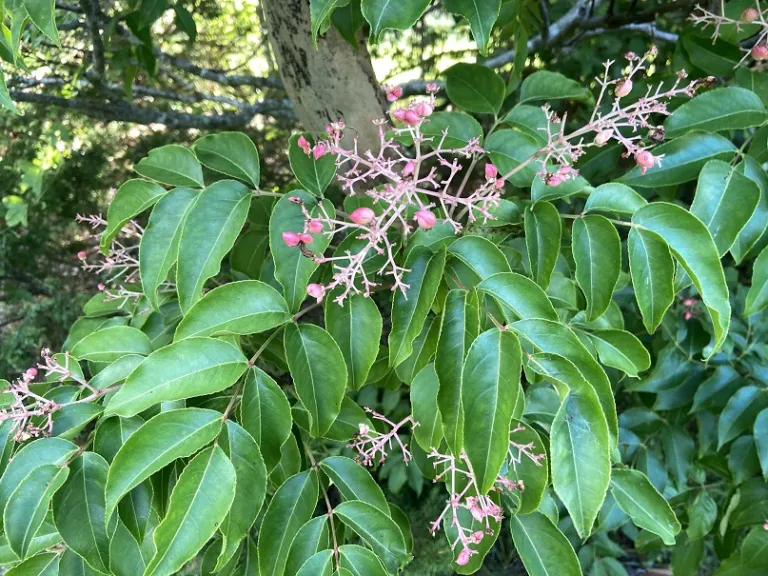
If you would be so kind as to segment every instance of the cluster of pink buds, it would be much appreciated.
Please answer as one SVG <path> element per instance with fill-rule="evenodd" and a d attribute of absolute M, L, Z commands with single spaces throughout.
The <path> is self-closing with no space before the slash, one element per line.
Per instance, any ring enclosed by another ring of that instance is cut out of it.
<path fill-rule="evenodd" d="M 757 37 L 752 44 L 751 48 L 742 49 L 744 55 L 736 66 L 743 64 L 750 56 L 757 62 L 768 60 L 768 22 L 765 18 L 765 11 L 761 8 L 759 0 L 755 0 L 755 7 L 745 8 L 738 19 L 730 18 L 724 15 L 715 14 L 699 5 L 696 6 L 695 12 L 691 15 L 690 19 L 694 24 L 706 29 L 711 26 L 713 30 L 712 35 L 713 45 L 721 35 L 722 25 L 734 26 L 737 31 L 742 31 L 744 25 L 758 25 Z"/>
<path fill-rule="evenodd" d="M 396 423 L 384 416 L 366 407 L 365 411 L 375 420 L 382 422 L 391 429 L 387 432 L 379 432 L 367 424 L 361 422 L 358 432 L 348 446 L 358 452 L 356 459 L 365 466 L 372 466 L 375 462 L 382 463 L 386 460 L 388 450 L 392 449 L 395 444 L 400 448 L 404 461 L 408 463 L 412 457 L 410 451 L 397 434 L 403 426 L 409 425 L 411 429 L 419 425 L 410 415 Z"/>
<path fill-rule="evenodd" d="M 685 298 L 682 300 L 683 310 L 683 318 L 687 321 L 700 315 L 701 311 L 699 305 L 699 299 L 690 297 L 692 298 Z"/>
<path fill-rule="evenodd" d="M 309 155 L 311 153 L 314 159 L 317 160 L 324 156 L 328 153 L 328 148 L 326 144 L 322 142 L 318 142 L 313 148 L 308 140 L 302 135 L 298 138 L 297 143 L 299 147 L 303 150 L 305 154 Z"/>
<path fill-rule="evenodd" d="M 437 85 L 430 83 L 427 87 L 427 99 L 415 99 L 401 106 L 402 88 L 387 88 L 387 100 L 397 104 L 391 114 L 396 124 L 388 133 L 385 120 L 377 120 L 380 138 L 378 152 L 360 151 L 355 137 L 350 148 L 344 138 L 344 125 L 341 121 L 327 125 L 325 138 L 312 147 L 306 139 L 299 139 L 299 144 L 306 154 L 329 153 L 336 157 L 338 182 L 348 196 L 365 196 L 371 203 L 339 218 L 332 217 L 319 207 L 320 214 L 311 214 L 304 208 L 305 221 L 304 230 L 284 233 L 283 240 L 319 264 L 330 263 L 334 272 L 326 285 L 311 284 L 307 292 L 319 301 L 336 288 L 334 300 L 340 304 L 351 294 L 369 295 L 381 283 L 373 276 L 391 276 L 391 288 L 406 293 L 409 286 L 402 280 L 406 270 L 394 259 L 398 252 L 397 239 L 406 237 L 416 227 L 426 230 L 434 228 L 442 217 L 458 234 L 466 222 L 493 219 L 491 211 L 499 203 L 504 184 L 495 167 L 486 168 L 486 180 L 469 193 L 464 193 L 470 181 L 468 172 L 462 180 L 456 177 L 464 169 L 459 158 L 475 160 L 484 152 L 476 138 L 457 148 L 447 146 L 447 129 L 439 136 L 426 136 L 422 130 L 434 110 Z M 310 252 L 306 247 L 317 232 L 329 236 L 354 234 L 357 239 L 365 242 L 358 251 L 327 256 Z M 397 138 L 406 134 L 413 143 L 414 154 L 406 154 Z M 363 268 L 375 255 L 383 257 L 382 265 L 373 272 Z M 489 170 L 495 170 L 493 178 L 488 178 Z"/>

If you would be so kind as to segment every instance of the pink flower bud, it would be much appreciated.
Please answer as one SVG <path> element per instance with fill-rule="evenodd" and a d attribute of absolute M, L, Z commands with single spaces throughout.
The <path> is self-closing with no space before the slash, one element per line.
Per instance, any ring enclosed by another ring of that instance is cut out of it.
<path fill-rule="evenodd" d="M 322 222 L 318 220 L 312 219 L 307 224 L 307 228 L 310 233 L 315 234 L 322 232 L 323 228 Z"/>
<path fill-rule="evenodd" d="M 319 302 L 321 302 L 324 296 L 325 292 L 325 287 L 319 284 L 312 283 L 307 286 L 307 291 L 308 295 L 314 298 Z"/>
<path fill-rule="evenodd" d="M 596 146 L 601 147 L 605 145 L 611 138 L 613 134 L 613 131 L 609 129 L 601 130 L 595 137 L 594 142 Z"/>
<path fill-rule="evenodd" d="M 99 283 L 97 286 L 98 290 L 100 291 L 104 291 L 105 289 L 105 285 L 103 283 Z"/>
<path fill-rule="evenodd" d="M 424 229 L 428 230 L 434 227 L 436 223 L 436 218 L 435 214 L 430 211 L 425 209 L 421 209 L 415 213 L 415 218 L 419 226 Z"/>
<path fill-rule="evenodd" d="M 763 525 L 763 529 L 767 531 L 768 531 L 768 521 L 767 519 Z"/>
<path fill-rule="evenodd" d="M 628 77 L 619 82 L 615 90 L 615 95 L 620 98 L 628 95 L 631 91 L 633 87 L 632 81 Z"/>
<path fill-rule="evenodd" d="M 407 110 L 402 108 L 398 108 L 398 109 L 393 110 L 391 114 L 396 120 L 401 121 L 405 121 Z"/>
<path fill-rule="evenodd" d="M 420 118 L 416 111 L 411 109 L 407 109 L 405 113 L 404 121 L 407 125 L 412 126 L 417 126 L 420 122 Z"/>
<path fill-rule="evenodd" d="M 286 245 L 293 247 L 297 246 L 301 240 L 299 234 L 292 232 L 282 232 L 282 238 Z"/>
<path fill-rule="evenodd" d="M 371 208 L 365 207 L 361 207 L 354 210 L 350 215 L 350 220 L 355 223 L 361 225 L 366 225 L 373 221 L 375 217 L 375 212 Z"/>
<path fill-rule="evenodd" d="M 463 548 L 460 552 L 456 560 L 456 565 L 462 566 L 466 565 L 469 561 L 471 556 L 471 551 L 467 548 Z"/>
<path fill-rule="evenodd" d="M 414 174 L 416 166 L 415 162 L 412 160 L 408 160 L 402 171 L 402 176 L 409 176 L 413 174 Z"/>
<path fill-rule="evenodd" d="M 387 100 L 390 102 L 394 102 L 398 100 L 402 96 L 403 92 L 401 87 L 398 86 L 387 90 Z"/>
<path fill-rule="evenodd" d="M 485 176 L 487 180 L 493 180 L 497 178 L 498 174 L 498 170 L 496 166 L 490 163 L 485 163 Z"/>
<path fill-rule="evenodd" d="M 687 311 L 684 314 L 684 318 L 686 321 L 691 319 L 693 315 L 691 312 Z"/>
<path fill-rule="evenodd" d="M 758 19 L 760 16 L 759 12 L 754 8 L 746 8 L 742 13 L 741 18 L 742 22 L 751 23 Z"/>
<path fill-rule="evenodd" d="M 438 92 L 439 91 L 439 87 L 436 82 L 431 82 L 426 84 L 426 92 L 429 94 L 433 94 Z"/>
<path fill-rule="evenodd" d="M 556 187 L 560 185 L 564 181 L 564 177 L 558 174 L 553 174 L 545 178 L 545 182 L 548 186 L 552 187 Z"/>
<path fill-rule="evenodd" d="M 26 370 L 25 374 L 29 380 L 33 379 L 37 376 L 38 372 L 36 368 L 30 368 Z"/>
<path fill-rule="evenodd" d="M 80 260 L 85 260 L 87 257 L 87 253 L 84 251 L 79 251 L 77 254 L 77 258 Z"/>
<path fill-rule="evenodd" d="M 417 114 L 422 117 L 427 117 L 431 115 L 433 111 L 432 106 L 426 102 L 422 102 L 417 105 L 416 110 Z"/>
<path fill-rule="evenodd" d="M 494 185 L 496 189 L 501 189 L 504 187 L 505 181 L 503 178 L 499 178 L 495 180 Z"/>
<path fill-rule="evenodd" d="M 472 533 L 469 539 L 472 543 L 477 544 L 481 542 L 485 534 L 483 531 L 477 531 L 473 533 Z"/>
<path fill-rule="evenodd" d="M 310 144 L 307 140 L 302 134 L 298 139 L 297 142 L 298 146 L 304 151 L 304 153 L 308 155 L 310 152 L 311 148 Z"/>
<path fill-rule="evenodd" d="M 322 143 L 318 143 L 315 147 L 313 151 L 313 156 L 315 160 L 317 160 L 324 156 L 328 151 L 328 149 L 326 145 Z"/>
<path fill-rule="evenodd" d="M 646 150 L 642 150 L 635 154 L 635 160 L 637 165 L 643 169 L 643 173 L 648 169 L 653 167 L 657 161 L 657 157 L 653 155 L 650 151 Z"/>
<path fill-rule="evenodd" d="M 760 61 L 768 59 L 768 45 L 763 44 L 759 45 L 755 45 L 751 50 L 751 54 L 754 59 Z"/>
<path fill-rule="evenodd" d="M 300 241 L 305 244 L 309 244 L 313 242 L 313 237 L 309 234 L 305 233 L 301 233 L 299 234 L 298 234 Z"/>

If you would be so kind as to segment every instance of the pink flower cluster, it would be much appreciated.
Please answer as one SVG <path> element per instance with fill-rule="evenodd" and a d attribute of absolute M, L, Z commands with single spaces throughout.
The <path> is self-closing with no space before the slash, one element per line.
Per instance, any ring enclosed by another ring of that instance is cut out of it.
<path fill-rule="evenodd" d="M 742 65 L 750 56 L 757 62 L 762 62 L 768 60 L 768 22 L 765 17 L 765 11 L 761 6 L 759 0 L 755 0 L 755 8 L 745 8 L 738 19 L 730 18 L 724 15 L 718 15 L 698 5 L 694 13 L 690 16 L 690 20 L 696 25 L 700 25 L 704 29 L 713 27 L 712 38 L 714 44 L 721 35 L 721 29 L 723 25 L 734 26 L 740 33 L 745 25 L 755 25 L 759 26 L 755 40 L 751 42 L 751 48 L 741 48 L 744 54 L 736 66 Z"/>

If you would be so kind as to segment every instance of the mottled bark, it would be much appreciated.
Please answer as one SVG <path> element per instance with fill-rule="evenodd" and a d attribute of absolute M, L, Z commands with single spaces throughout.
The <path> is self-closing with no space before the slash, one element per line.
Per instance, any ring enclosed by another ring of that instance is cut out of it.
<path fill-rule="evenodd" d="M 309 0 L 263 0 L 263 6 L 270 43 L 286 90 L 304 128 L 314 133 L 322 131 L 328 122 L 342 120 L 357 133 L 362 150 L 373 147 L 378 140 L 378 130 L 371 121 L 384 115 L 384 104 L 381 91 L 376 79 L 364 39 L 360 39 L 357 51 L 332 27 L 318 42 L 317 50 L 312 42 Z"/>

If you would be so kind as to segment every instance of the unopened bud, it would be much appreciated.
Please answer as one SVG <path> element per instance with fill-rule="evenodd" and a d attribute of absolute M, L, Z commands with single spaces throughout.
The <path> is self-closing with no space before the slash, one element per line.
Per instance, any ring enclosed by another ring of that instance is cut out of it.
<path fill-rule="evenodd" d="M 301 242 L 305 244 L 309 244 L 313 242 L 313 237 L 309 234 L 305 233 L 301 233 L 298 235 Z"/>
<path fill-rule="evenodd" d="M 495 165 L 490 163 L 485 163 L 485 174 L 486 180 L 495 180 L 498 175 L 498 170 Z"/>
<path fill-rule="evenodd" d="M 355 223 L 361 225 L 366 225 L 370 223 L 375 217 L 375 212 L 371 208 L 365 207 L 361 207 L 354 210 L 350 215 L 350 220 Z"/>
<path fill-rule="evenodd" d="M 431 115 L 433 111 L 432 106 L 426 102 L 422 102 L 417 105 L 416 110 L 417 114 L 422 117 L 427 117 Z"/>
<path fill-rule="evenodd" d="M 398 109 L 393 110 L 391 114 L 392 114 L 393 118 L 399 121 L 405 121 L 407 110 L 402 108 L 398 108 Z"/>
<path fill-rule="evenodd" d="M 36 368 L 30 368 L 26 370 L 25 374 L 29 380 L 33 379 L 37 376 L 38 372 Z"/>
<path fill-rule="evenodd" d="M 751 23 L 758 19 L 760 16 L 759 12 L 754 8 L 746 8 L 742 13 L 741 18 L 742 22 Z"/>
<path fill-rule="evenodd" d="M 322 143 L 318 143 L 315 147 L 313 151 L 313 156 L 315 160 L 317 160 L 324 156 L 328 151 L 328 149 L 326 145 Z"/>
<path fill-rule="evenodd" d="M 312 219 L 307 224 L 307 228 L 310 233 L 315 234 L 322 232 L 323 228 L 322 222 L 318 220 Z"/>
<path fill-rule="evenodd" d="M 413 160 L 408 160 L 404 167 L 402 171 L 402 176 L 409 176 L 415 174 L 416 164 Z"/>
<path fill-rule="evenodd" d="M 633 87 L 632 81 L 628 77 L 619 82 L 615 90 L 615 95 L 620 98 L 628 95 L 631 91 Z"/>
<path fill-rule="evenodd" d="M 402 96 L 403 92 L 401 87 L 398 86 L 387 90 L 387 100 L 390 102 L 394 102 L 398 100 Z"/>
<path fill-rule="evenodd" d="M 466 565 L 469 561 L 471 556 L 471 551 L 467 548 L 462 549 L 457 557 L 456 562 L 457 565 L 462 566 Z"/>
<path fill-rule="evenodd" d="M 98 290 L 100 291 L 104 291 L 105 289 L 105 285 L 103 283 L 99 283 L 97 286 Z"/>
<path fill-rule="evenodd" d="M 653 155 L 649 150 L 643 150 L 635 154 L 635 158 L 636 164 L 645 170 L 653 167 L 657 161 L 657 157 Z"/>
<path fill-rule="evenodd" d="M 305 154 L 309 154 L 311 150 L 311 146 L 307 139 L 302 135 L 298 138 L 297 142 L 298 146 L 303 150 Z"/>
<path fill-rule="evenodd" d="M 80 260 L 85 260 L 87 257 L 87 253 L 84 251 L 79 251 L 77 254 L 77 258 Z"/>
<path fill-rule="evenodd" d="M 605 145 L 611 138 L 613 134 L 613 131 L 609 129 L 605 129 L 600 131 L 594 138 L 594 142 L 596 146 L 601 147 Z"/>
<path fill-rule="evenodd" d="M 495 180 L 494 185 L 496 189 L 501 189 L 504 187 L 505 181 L 503 178 L 499 178 Z"/>
<path fill-rule="evenodd" d="M 415 215 L 415 218 L 419 226 L 424 229 L 428 230 L 434 227 L 436 223 L 436 217 L 434 213 L 430 211 L 425 209 L 418 210 Z"/>
<path fill-rule="evenodd" d="M 319 302 L 321 302 L 325 294 L 325 287 L 319 284 L 312 283 L 307 286 L 307 291 L 308 295 L 314 298 Z"/>
<path fill-rule="evenodd" d="M 552 187 L 556 187 L 560 185 L 564 181 L 564 177 L 560 175 L 555 173 L 545 177 L 545 182 L 548 186 Z"/>
<path fill-rule="evenodd" d="M 299 234 L 292 232 L 282 232 L 282 238 L 285 244 L 291 247 L 298 246 L 301 240 Z"/>
<path fill-rule="evenodd" d="M 410 126 L 417 126 L 420 122 L 420 118 L 418 114 L 415 110 L 409 109 L 405 111 L 404 122 Z"/>
<path fill-rule="evenodd" d="M 751 50 L 751 54 L 754 59 L 760 61 L 768 59 L 768 45 L 761 44 L 754 46 Z"/>
<path fill-rule="evenodd" d="M 481 542 L 485 534 L 483 531 L 477 531 L 473 533 L 472 533 L 469 539 L 472 543 L 477 544 Z"/>

